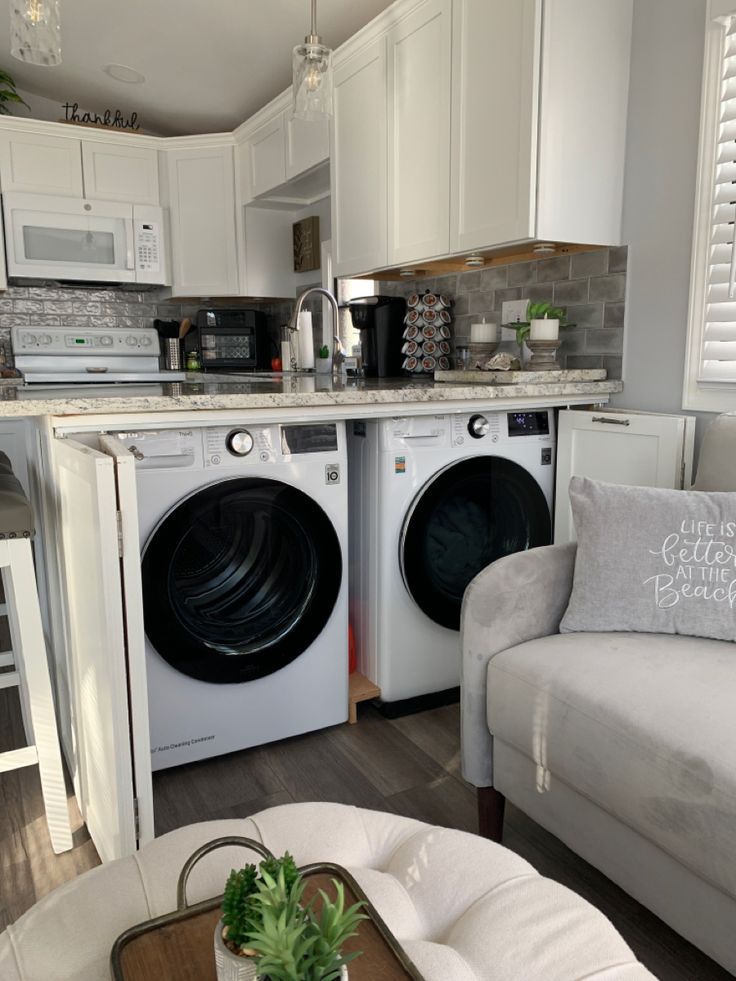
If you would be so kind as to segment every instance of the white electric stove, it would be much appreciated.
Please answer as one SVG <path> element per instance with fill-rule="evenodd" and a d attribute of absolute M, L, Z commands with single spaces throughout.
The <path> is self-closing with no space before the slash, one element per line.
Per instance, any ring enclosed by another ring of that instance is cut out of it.
<path fill-rule="evenodd" d="M 159 359 L 160 353 L 159 335 L 154 329 L 86 328 L 81 329 L 49 327 L 15 327 L 10 331 L 15 364 L 27 384 L 67 384 L 81 382 L 95 384 L 161 382 L 185 380 L 185 371 L 161 370 Z"/>

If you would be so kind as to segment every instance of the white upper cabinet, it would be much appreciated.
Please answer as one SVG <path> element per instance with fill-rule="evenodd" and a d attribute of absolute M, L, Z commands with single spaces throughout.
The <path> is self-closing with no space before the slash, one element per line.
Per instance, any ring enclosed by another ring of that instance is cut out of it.
<path fill-rule="evenodd" d="M 330 157 L 331 163 L 333 268 L 335 276 L 356 274 L 387 266 L 387 133 L 386 100 L 387 96 L 386 39 L 384 35 L 372 41 L 334 68 L 334 116 Z M 417 160 L 420 145 L 417 139 Z"/>
<path fill-rule="evenodd" d="M 527 238 L 532 234 L 535 204 L 536 144 L 540 0 L 454 0 L 453 25 L 451 232 L 450 252 L 459 252 Z"/>
<path fill-rule="evenodd" d="M 14 191 L 79 197 L 83 196 L 82 159 L 79 139 L 44 135 L 3 128 L 0 132 L 0 187 L 2 191 Z"/>
<path fill-rule="evenodd" d="M 250 136 L 246 146 L 251 197 L 256 198 L 284 183 L 286 179 L 284 114 L 280 112 L 277 116 L 260 126 Z"/>
<path fill-rule="evenodd" d="M 534 239 L 589 244 L 620 244 L 622 198 L 633 0 L 453 0 L 452 174 L 451 252 L 461 252 Z"/>
<path fill-rule="evenodd" d="M 446 254 L 449 249 L 449 194 L 451 35 L 451 0 L 427 0 L 390 31 L 387 38 L 388 102 L 388 262 L 392 264 Z"/>
<path fill-rule="evenodd" d="M 290 180 L 329 158 L 329 125 L 327 120 L 313 121 L 292 118 L 288 110 L 285 115 L 285 132 L 286 180 Z"/>
<path fill-rule="evenodd" d="M 181 296 L 218 296 L 239 294 L 238 255 L 236 232 L 233 146 L 219 146 L 170 149 L 166 151 L 166 202 L 170 208 L 173 276 L 173 294 Z"/>
<path fill-rule="evenodd" d="M 92 199 L 158 205 L 159 197 L 158 152 L 153 148 L 94 141 L 82 140 L 82 153 L 85 197 Z"/>

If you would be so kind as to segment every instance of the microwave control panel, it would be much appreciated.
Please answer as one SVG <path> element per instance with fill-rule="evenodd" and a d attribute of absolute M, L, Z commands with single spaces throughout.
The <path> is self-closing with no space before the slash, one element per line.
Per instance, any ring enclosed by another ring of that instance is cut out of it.
<path fill-rule="evenodd" d="M 135 237 L 136 269 L 143 272 L 159 272 L 161 267 L 160 256 L 161 240 L 159 223 L 154 221 L 135 221 Z"/>

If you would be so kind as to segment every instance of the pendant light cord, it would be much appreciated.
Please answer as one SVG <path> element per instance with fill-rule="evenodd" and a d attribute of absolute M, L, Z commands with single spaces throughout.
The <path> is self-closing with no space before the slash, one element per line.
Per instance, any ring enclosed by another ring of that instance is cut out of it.
<path fill-rule="evenodd" d="M 315 45 L 321 44 L 321 39 L 317 32 L 316 19 L 317 21 L 317 0 L 311 0 L 311 32 L 305 39 L 305 43 Z"/>

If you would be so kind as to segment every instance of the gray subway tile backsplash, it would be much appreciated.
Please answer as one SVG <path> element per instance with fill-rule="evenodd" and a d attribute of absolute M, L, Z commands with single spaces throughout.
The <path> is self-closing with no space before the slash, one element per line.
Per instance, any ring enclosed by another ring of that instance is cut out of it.
<path fill-rule="evenodd" d="M 565 308 L 567 319 L 574 325 L 562 331 L 562 343 L 558 353 L 560 363 L 569 368 L 606 368 L 610 378 L 621 378 L 627 250 L 625 246 L 550 257 L 529 262 L 494 265 L 482 270 L 408 282 L 377 283 L 377 291 L 405 297 L 415 291 L 433 290 L 450 294 L 455 300 L 455 339 L 467 343 L 470 333 L 470 325 L 484 317 L 490 321 L 501 322 L 501 304 L 507 300 L 523 299 L 535 302 L 550 301 Z"/>

